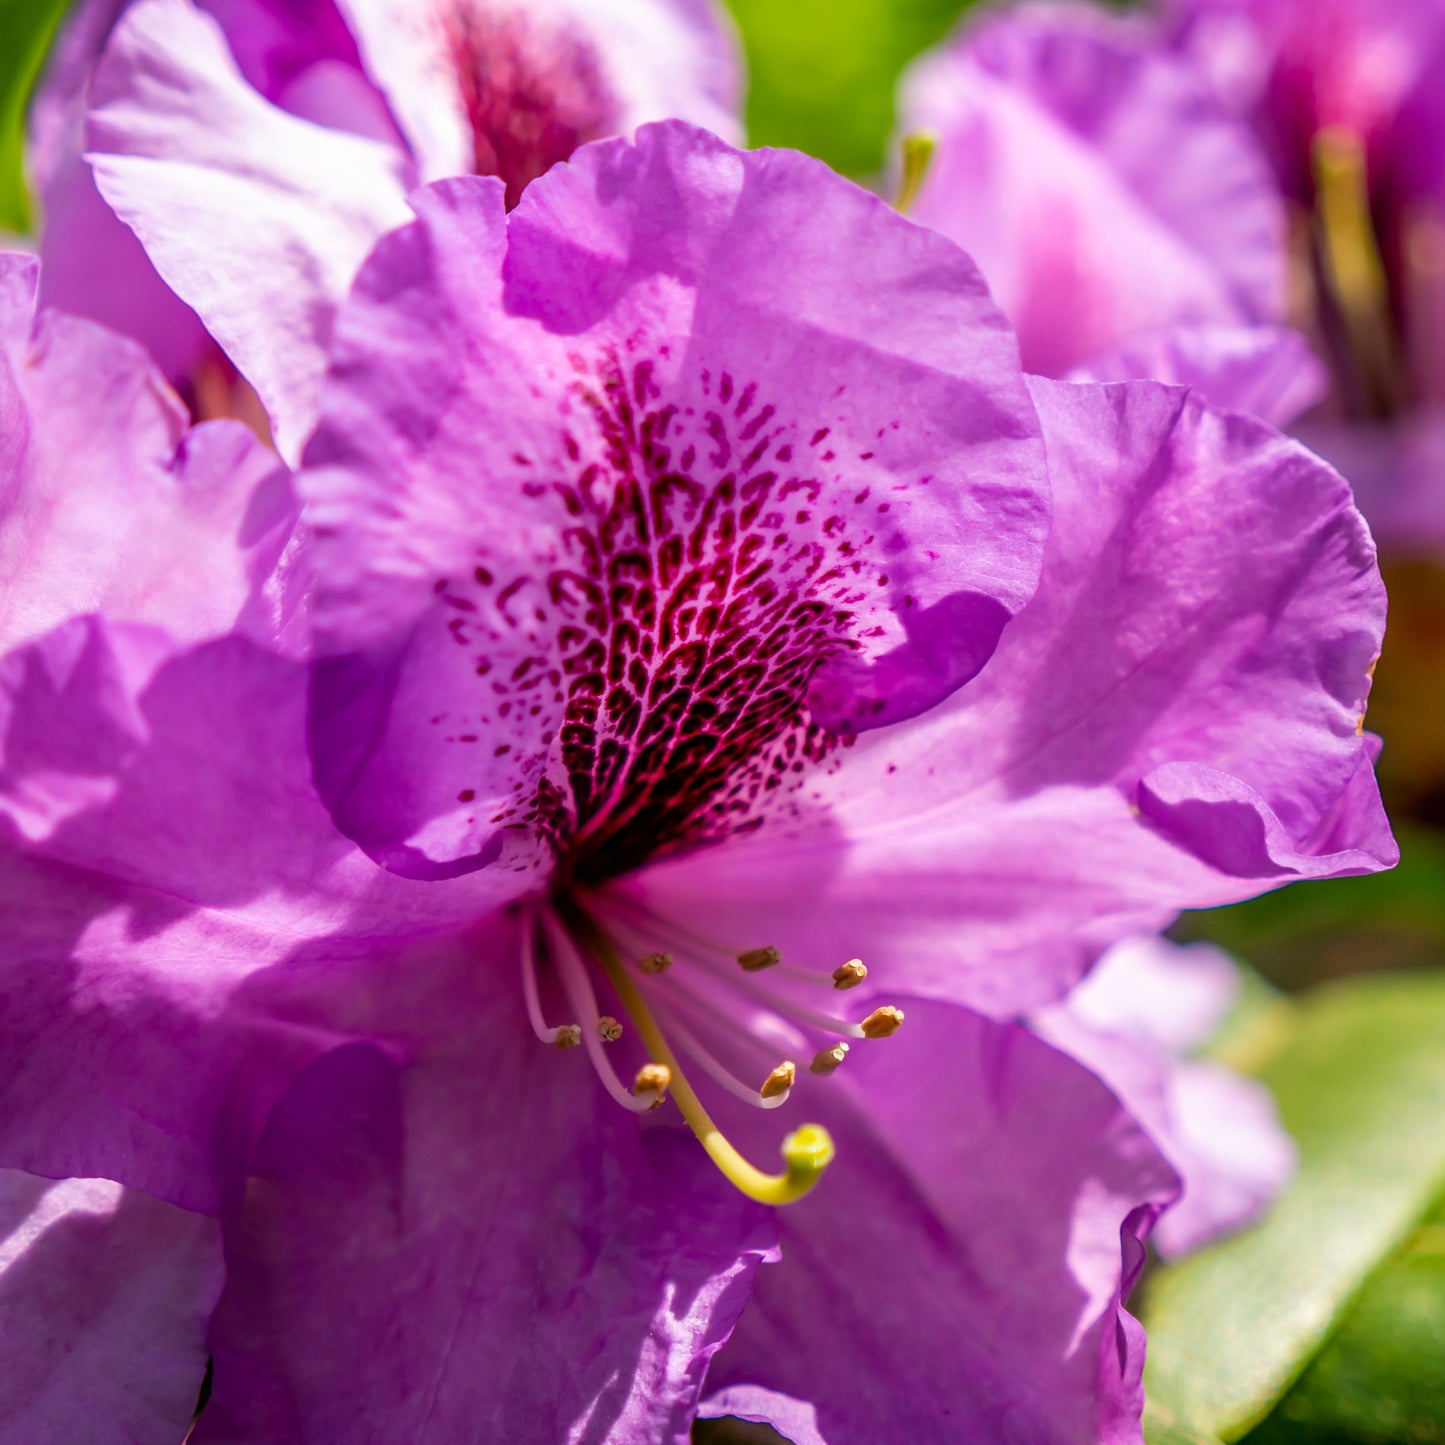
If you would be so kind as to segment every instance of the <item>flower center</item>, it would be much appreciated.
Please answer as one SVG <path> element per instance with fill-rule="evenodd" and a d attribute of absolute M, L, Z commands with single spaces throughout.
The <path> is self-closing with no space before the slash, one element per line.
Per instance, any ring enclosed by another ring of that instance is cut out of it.
<path fill-rule="evenodd" d="M 508 210 L 516 206 L 526 185 L 585 143 L 617 132 L 617 111 L 601 73 L 596 53 L 588 40 L 537 20 L 518 5 L 498 12 L 498 6 L 463 2 L 453 11 L 449 26 L 452 52 L 463 104 L 472 132 L 475 173 L 498 176 L 505 184 Z"/>
<path fill-rule="evenodd" d="M 529 1021 L 539 1040 L 561 1048 L 584 1046 L 602 1084 L 621 1106 L 639 1114 L 659 1107 L 670 1095 L 714 1164 L 737 1189 L 764 1204 L 785 1204 L 809 1192 L 834 1154 L 831 1138 L 820 1125 L 805 1124 L 784 1138 L 782 1172 L 768 1175 L 746 1159 L 715 1123 L 689 1080 L 683 1060 L 733 1099 L 764 1110 L 786 1105 L 798 1078 L 795 1060 L 777 1057 L 780 1046 L 807 1051 L 812 1075 L 826 1079 L 845 1061 L 852 1040 L 884 1039 L 902 1027 L 902 1010 L 882 1005 L 856 1023 L 754 980 L 763 971 L 778 973 L 795 988 L 847 990 L 862 982 L 868 972 L 860 960 L 850 960 L 829 974 L 791 968 L 771 946 L 731 953 L 658 916 L 613 889 L 581 895 L 565 892 L 522 908 L 522 985 Z M 616 1017 L 599 1011 L 593 967 L 633 1025 L 645 1051 L 628 1087 L 608 1055 L 624 1034 Z M 548 966 L 576 1022 L 548 1026 L 542 1008 L 538 966 Z M 750 1085 L 721 1054 L 742 1062 L 757 1058 L 761 1082 Z"/>
<path fill-rule="evenodd" d="M 522 566 L 481 540 L 473 573 L 437 582 L 438 613 L 456 645 L 456 666 L 475 672 L 475 710 L 434 719 L 446 742 L 493 740 L 494 757 L 478 757 L 480 781 L 458 800 L 497 798 L 483 770 L 506 763 L 510 795 L 484 822 L 538 835 L 554 853 L 560 883 L 594 887 L 657 858 L 714 843 L 757 826 L 806 786 L 809 774 L 849 741 L 812 722 L 807 697 L 818 670 L 882 633 L 891 580 L 877 559 L 898 549 L 892 495 L 861 482 L 839 494 L 829 426 L 802 427 L 728 373 L 708 374 L 664 400 L 650 362 L 589 364 L 574 358 L 577 377 L 564 408 L 558 455 L 518 451 L 517 517 L 560 514 L 557 541 Z"/>

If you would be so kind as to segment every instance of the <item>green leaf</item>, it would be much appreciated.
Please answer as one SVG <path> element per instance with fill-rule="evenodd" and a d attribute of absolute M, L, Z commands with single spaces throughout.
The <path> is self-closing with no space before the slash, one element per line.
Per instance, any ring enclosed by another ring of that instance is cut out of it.
<path fill-rule="evenodd" d="M 1395 970 L 1433 965 L 1445 954 L 1445 836 L 1435 830 L 1397 822 L 1395 827 L 1402 858 L 1396 869 L 1371 875 L 1325 881 L 1302 882 L 1239 905 L 1188 914 L 1176 930 L 1179 937 L 1211 940 L 1259 967 L 1270 979 L 1294 989 L 1362 970 Z"/>
<path fill-rule="evenodd" d="M 0 0 L 0 228 L 22 233 L 30 224 L 30 211 L 23 173 L 23 130 L 29 97 L 60 19 L 66 7 L 66 0 Z"/>
<path fill-rule="evenodd" d="M 1143 1431 L 1146 1445 L 1222 1445 L 1216 1437 L 1201 1434 L 1178 1420 L 1151 1398 L 1146 1402 L 1143 1419 Z"/>
<path fill-rule="evenodd" d="M 1248 1445 L 1298 1445 L 1337 1438 L 1353 1445 L 1391 1445 L 1404 1440 L 1430 1445 L 1445 1441 L 1445 1201 L 1443 1197 L 1398 1253 L 1383 1264 L 1369 1280 L 1338 1329 L 1271 1416 L 1248 1437 Z"/>
<path fill-rule="evenodd" d="M 1266 1415 L 1322 1346 L 1377 1263 L 1403 1245 L 1445 1183 L 1445 973 L 1354 978 L 1319 990 L 1294 1004 L 1283 1042 L 1257 1072 L 1274 1090 L 1284 1122 L 1299 1143 L 1301 1167 L 1263 1224 L 1156 1274 L 1149 1281 L 1141 1313 L 1150 1334 L 1145 1386 L 1159 1407 L 1197 1431 L 1233 1441 Z"/>
<path fill-rule="evenodd" d="M 909 59 L 941 38 L 966 6 L 963 0 L 728 0 L 742 30 L 749 69 L 748 126 L 750 144 L 789 146 L 808 151 L 848 174 L 869 175 L 881 169 L 893 121 L 894 90 L 899 73 Z"/>

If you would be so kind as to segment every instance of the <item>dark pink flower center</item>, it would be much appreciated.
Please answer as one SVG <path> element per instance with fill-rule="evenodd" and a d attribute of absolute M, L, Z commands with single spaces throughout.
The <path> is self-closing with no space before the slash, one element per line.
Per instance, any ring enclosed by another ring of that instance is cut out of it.
<path fill-rule="evenodd" d="M 518 7 L 497 13 L 461 2 L 451 16 L 452 48 L 462 99 L 471 128 L 476 174 L 498 176 L 505 183 L 507 208 L 515 207 L 525 186 L 584 143 L 616 133 L 617 107 L 602 76 L 595 50 L 587 39 L 535 20 Z"/>
<path fill-rule="evenodd" d="M 574 358 L 579 375 L 552 458 L 519 453 L 518 519 L 559 502 L 564 521 L 560 548 L 533 571 L 510 570 L 483 541 L 473 576 L 438 583 L 450 630 L 476 674 L 480 696 L 474 731 L 456 732 L 456 718 L 437 719 L 454 743 L 490 741 L 496 753 L 519 749 L 513 802 L 488 821 L 532 828 L 557 850 L 562 878 L 594 883 L 630 870 L 651 857 L 717 841 L 757 824 L 768 801 L 794 793 L 842 740 L 810 721 L 806 696 L 818 668 L 879 634 L 871 613 L 889 579 L 877 568 L 878 529 L 889 522 L 890 503 L 865 485 L 837 496 L 829 428 L 785 420 L 754 386 L 703 371 L 692 402 L 664 400 L 650 362 L 592 368 Z"/>

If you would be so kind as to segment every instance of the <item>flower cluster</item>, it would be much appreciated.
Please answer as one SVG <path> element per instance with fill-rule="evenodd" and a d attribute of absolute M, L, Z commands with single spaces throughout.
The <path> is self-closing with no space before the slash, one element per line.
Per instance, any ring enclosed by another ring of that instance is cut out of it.
<path fill-rule="evenodd" d="M 1240 1082 L 1172 1057 L 1206 1032 L 1230 986 L 1217 957 L 1161 958 L 1152 937 L 1182 910 L 1394 862 L 1362 720 L 1385 609 L 1372 541 L 1339 474 L 1279 431 L 1317 379 L 1279 321 L 1281 210 L 1268 167 L 1180 58 L 1049 12 L 992 22 L 919 70 L 909 95 L 943 139 L 911 218 L 799 153 L 741 150 L 734 37 L 703 0 L 87 0 L 70 20 L 33 109 L 32 166 L 47 209 L 38 255 L 0 259 L 0 644 L 0 1199 L 0 1299 L 24 1342 L 8 1359 L 0 1439 L 168 1442 L 193 1441 L 684 1441 L 699 1416 L 768 1421 L 793 1442 L 1139 1441 L 1143 1335 L 1123 1306 L 1153 1229 L 1176 1252 L 1250 1217 L 1290 1169 L 1267 1103 Z M 1235 1110 L 1250 1126 L 1248 1155 L 1218 1150 L 1212 1120 Z M 1191 136 L 1188 160 L 1137 115 L 1160 106 Z"/>

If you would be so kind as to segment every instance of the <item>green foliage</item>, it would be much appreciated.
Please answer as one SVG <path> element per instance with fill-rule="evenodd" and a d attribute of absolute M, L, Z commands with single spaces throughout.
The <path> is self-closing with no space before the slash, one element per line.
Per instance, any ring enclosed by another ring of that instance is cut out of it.
<path fill-rule="evenodd" d="M 1222 1445 L 1215 1437 L 1201 1434 L 1178 1420 L 1155 1400 L 1151 1399 L 1146 1402 L 1144 1413 L 1143 1426 L 1146 1445 Z"/>
<path fill-rule="evenodd" d="M 1442 1195 L 1427 1218 L 1369 1280 L 1336 1333 L 1313 1360 L 1273 1415 L 1247 1438 L 1248 1445 L 1332 1445 L 1394 1445 L 1398 1442 L 1438 1445 L 1445 1441 L 1445 1199 Z"/>
<path fill-rule="evenodd" d="M 789 146 L 808 151 L 848 174 L 866 176 L 881 170 L 893 121 L 894 90 L 899 72 L 911 57 L 941 39 L 965 7 L 964 0 L 728 0 L 742 31 L 749 69 L 748 130 L 750 144 Z"/>
<path fill-rule="evenodd" d="M 1240 905 L 1188 915 L 1177 932 L 1185 938 L 1210 939 L 1261 968 L 1272 980 L 1292 989 L 1368 969 L 1403 969 L 1436 965 L 1445 954 L 1445 837 L 1432 829 L 1397 823 L 1395 829 L 1402 852 L 1397 869 L 1361 877 L 1295 884 Z"/>
<path fill-rule="evenodd" d="M 1434 1254 L 1409 1242 L 1439 1238 L 1417 1230 L 1445 1182 L 1445 973 L 1357 978 L 1320 988 L 1275 1017 L 1273 1050 L 1257 1072 L 1274 1089 L 1284 1121 L 1300 1145 L 1300 1172 L 1263 1224 L 1151 1277 L 1141 1311 L 1150 1335 L 1146 1384 L 1158 1409 L 1204 1435 L 1235 1441 L 1269 1412 L 1336 1332 L 1337 1356 L 1326 1349 L 1290 1406 L 1319 1413 L 1326 1394 L 1340 1420 L 1346 1385 L 1360 1413 L 1368 1409 L 1368 1390 L 1410 1368 L 1394 1345 L 1375 1345 L 1383 1315 L 1411 1300 L 1420 1328 L 1394 1330 L 1396 1340 L 1439 1329 L 1438 1306 L 1423 1303 L 1436 1278 Z M 1380 1274 L 1363 1296 L 1359 1292 L 1382 1260 L 1398 1255 L 1402 1275 Z M 1382 1303 L 1371 1301 L 1376 1287 L 1391 1290 Z M 1347 1313 L 1358 1295 L 1361 1311 Z"/>
<path fill-rule="evenodd" d="M 0 229 L 21 232 L 29 227 L 30 213 L 23 175 L 23 126 L 28 98 L 67 0 L 0 0 Z"/>

